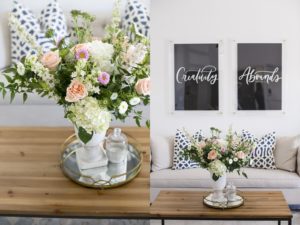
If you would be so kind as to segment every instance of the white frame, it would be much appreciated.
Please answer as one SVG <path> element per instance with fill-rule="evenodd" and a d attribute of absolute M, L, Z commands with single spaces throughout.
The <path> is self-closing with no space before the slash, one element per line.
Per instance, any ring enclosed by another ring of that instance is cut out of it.
<path fill-rule="evenodd" d="M 231 75 L 232 82 L 230 82 L 234 85 L 233 89 L 232 87 L 233 93 L 231 93 L 232 98 L 231 99 L 232 113 L 234 114 L 238 114 L 245 115 L 254 113 L 257 114 L 257 113 L 265 115 L 270 114 L 285 114 L 286 112 L 286 83 L 287 76 L 285 68 L 286 68 L 287 62 L 286 56 L 287 56 L 286 52 L 287 48 L 286 46 L 287 42 L 286 39 L 278 39 L 249 41 L 250 40 L 242 40 L 238 39 L 240 40 L 231 40 L 230 47 L 231 57 L 232 61 L 231 66 L 231 71 L 232 77 Z M 237 78 L 237 66 L 238 57 L 237 50 L 238 50 L 237 46 L 240 42 L 240 44 L 246 43 L 250 43 L 248 44 L 255 43 L 253 44 L 258 43 L 256 44 L 263 43 L 278 43 L 282 44 L 282 97 L 282 109 L 280 110 L 238 110 L 238 101 Z"/>
<path fill-rule="evenodd" d="M 168 85 L 168 96 L 167 94 L 168 100 L 168 112 L 171 114 L 182 115 L 187 113 L 197 115 L 202 114 L 209 115 L 213 113 L 223 115 L 223 102 L 224 102 L 222 93 L 224 88 L 223 85 L 223 63 L 225 60 L 223 59 L 224 55 L 224 41 L 220 39 L 210 40 L 206 40 L 188 41 L 176 40 L 168 41 L 168 58 L 167 62 L 168 66 L 168 78 L 166 82 Z M 175 74 L 174 67 L 174 44 L 218 44 L 218 67 L 219 71 L 218 78 L 218 86 L 219 110 L 175 110 L 175 99 L 174 72 Z"/>

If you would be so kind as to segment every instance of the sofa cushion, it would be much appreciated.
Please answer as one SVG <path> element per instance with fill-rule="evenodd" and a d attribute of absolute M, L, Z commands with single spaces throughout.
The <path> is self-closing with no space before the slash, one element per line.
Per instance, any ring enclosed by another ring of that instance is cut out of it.
<path fill-rule="evenodd" d="M 242 135 L 244 139 L 250 141 L 255 144 L 255 150 L 254 148 L 250 155 L 251 160 L 250 167 L 256 168 L 267 169 L 276 169 L 274 156 L 273 152 L 275 148 L 276 141 L 275 132 L 272 132 L 261 137 L 260 139 L 255 137 L 254 135 L 247 131 L 243 130 Z"/>
<path fill-rule="evenodd" d="M 276 143 L 276 145 L 274 153 L 276 167 L 279 169 L 286 170 L 291 172 L 295 172 L 296 170 L 297 152 L 300 145 L 300 135 L 292 137 L 281 137 L 277 138 Z"/>
<path fill-rule="evenodd" d="M 152 171 L 156 171 L 164 169 L 170 168 L 172 167 L 173 151 L 174 139 L 170 137 L 166 137 L 157 135 L 151 135 L 151 142 L 150 140 L 152 159 Z"/>
<path fill-rule="evenodd" d="M 174 142 L 174 146 L 173 163 L 172 169 L 177 170 L 192 168 L 198 168 L 199 164 L 198 163 L 191 160 L 187 157 L 183 156 L 184 150 L 182 150 L 189 146 L 191 143 L 190 137 L 187 137 L 186 132 L 181 130 L 177 129 Z M 192 137 L 194 140 L 199 141 L 203 139 L 202 131 L 200 129 L 199 131 L 195 133 Z"/>
<path fill-rule="evenodd" d="M 300 176 L 296 173 L 289 172 L 282 170 L 263 170 L 255 168 L 245 168 L 244 171 L 248 175 L 248 179 L 238 175 L 237 173 L 233 173 L 227 174 L 227 181 L 231 182 L 239 188 L 300 188 Z M 207 170 L 200 168 L 195 169 L 175 170 L 167 169 L 151 173 L 151 187 L 156 188 L 211 188 L 211 181 L 210 174 Z"/>

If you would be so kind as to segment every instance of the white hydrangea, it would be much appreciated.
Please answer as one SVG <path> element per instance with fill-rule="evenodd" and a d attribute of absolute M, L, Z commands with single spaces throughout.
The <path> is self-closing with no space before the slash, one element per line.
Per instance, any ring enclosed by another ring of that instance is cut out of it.
<path fill-rule="evenodd" d="M 88 49 L 89 52 L 92 58 L 100 69 L 101 71 L 110 72 L 108 73 L 112 72 L 113 68 L 113 66 L 111 62 L 112 57 L 114 53 L 114 49 L 113 45 L 107 43 L 103 43 L 103 42 L 99 40 L 97 40 L 87 43 Z"/>
<path fill-rule="evenodd" d="M 111 113 L 105 108 L 101 107 L 98 101 L 92 97 L 87 97 L 71 105 L 67 108 L 67 111 L 72 112 L 73 116 L 69 118 L 74 124 L 75 122 L 77 127 L 83 127 L 88 133 L 97 132 L 95 133 L 106 131 L 109 127 L 109 125 L 111 121 Z"/>
<path fill-rule="evenodd" d="M 223 176 L 226 172 L 227 169 L 225 165 L 219 160 L 216 160 L 212 161 L 209 165 L 208 170 L 213 174 L 214 174 L 219 177 Z"/>
<path fill-rule="evenodd" d="M 144 60 L 145 57 L 147 52 L 147 47 L 141 43 L 139 43 L 135 45 L 130 45 L 127 50 L 123 55 L 123 60 L 125 63 L 125 67 L 130 73 L 134 67 L 135 67 Z"/>

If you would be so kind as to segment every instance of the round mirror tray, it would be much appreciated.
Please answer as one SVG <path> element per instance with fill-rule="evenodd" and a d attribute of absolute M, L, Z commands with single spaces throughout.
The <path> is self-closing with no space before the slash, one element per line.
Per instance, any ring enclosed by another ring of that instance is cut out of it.
<path fill-rule="evenodd" d="M 228 199 L 223 202 L 219 202 L 213 201 L 212 197 L 212 193 L 207 196 L 203 198 L 203 203 L 207 206 L 212 208 L 223 209 L 227 209 L 236 208 L 242 206 L 244 202 L 244 198 L 242 196 L 238 195 L 237 195 L 234 197 L 236 198 L 231 201 L 228 200 Z"/>
<path fill-rule="evenodd" d="M 74 182 L 80 185 L 87 187 L 99 189 L 105 189 L 117 187 L 129 182 L 135 178 L 139 173 L 141 169 L 142 159 L 142 155 L 132 143 L 128 144 L 127 160 L 122 163 L 110 163 L 106 166 L 91 169 L 81 170 L 79 168 L 76 159 L 76 151 L 81 148 L 82 148 L 82 144 L 77 139 L 75 135 L 73 135 L 67 139 L 63 145 L 63 151 L 61 157 L 61 168 L 66 177 L 67 177 Z"/>

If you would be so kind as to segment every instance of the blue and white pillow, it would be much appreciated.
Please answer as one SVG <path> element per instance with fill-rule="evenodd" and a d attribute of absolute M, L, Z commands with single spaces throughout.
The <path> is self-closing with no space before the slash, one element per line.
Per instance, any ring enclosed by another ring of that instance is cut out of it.
<path fill-rule="evenodd" d="M 191 143 L 189 139 L 184 132 L 178 129 L 175 136 L 174 145 L 173 165 L 172 169 L 177 170 L 192 168 L 198 168 L 199 166 L 199 164 L 198 163 L 186 158 L 182 155 L 183 153 L 183 149 L 187 147 Z M 200 141 L 203 139 L 202 131 L 200 130 L 194 134 L 193 137 L 195 140 Z"/>
<path fill-rule="evenodd" d="M 48 52 L 51 48 L 55 47 L 51 40 L 47 39 L 45 34 L 46 30 L 50 28 L 54 29 L 55 35 L 60 38 L 67 35 L 67 31 L 65 19 L 61 9 L 60 9 L 56 0 L 52 0 L 52 1 L 43 12 L 39 22 L 31 10 L 25 7 L 16 0 L 15 0 L 11 15 L 15 18 L 17 22 L 25 33 L 27 35 L 31 36 L 35 43 L 42 48 L 43 52 Z M 29 54 L 37 54 L 36 49 L 33 49 L 31 44 L 27 43 L 19 34 L 19 28 L 17 24 L 13 23 L 10 27 L 11 31 L 11 58 L 13 63 L 17 62 L 23 57 Z"/>
<path fill-rule="evenodd" d="M 133 23 L 135 25 L 136 31 L 144 36 L 149 38 L 150 19 L 146 7 L 139 1 L 141 0 L 128 0 L 125 9 L 125 13 L 122 22 L 122 27 L 127 33 L 130 38 L 131 36 L 130 29 Z"/>
<path fill-rule="evenodd" d="M 276 141 L 276 137 L 275 132 L 272 132 L 263 136 L 259 139 L 257 138 L 252 134 L 248 131 L 243 130 L 242 133 L 242 137 L 246 140 L 250 141 L 254 143 L 255 147 L 251 153 L 250 156 L 251 160 L 250 167 L 256 168 L 267 169 L 276 169 L 275 163 L 274 152 Z"/>

